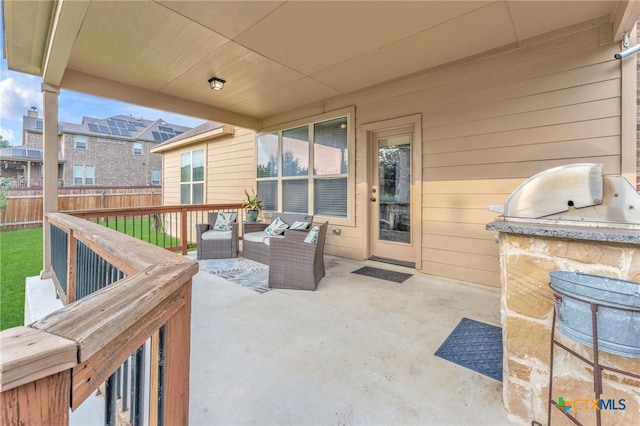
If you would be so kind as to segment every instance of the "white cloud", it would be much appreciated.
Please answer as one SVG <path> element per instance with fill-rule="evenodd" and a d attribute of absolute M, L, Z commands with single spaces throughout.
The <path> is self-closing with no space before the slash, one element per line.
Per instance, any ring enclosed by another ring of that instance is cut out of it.
<path fill-rule="evenodd" d="M 11 129 L 6 129 L 1 126 L 0 127 L 0 135 L 3 139 L 8 141 L 11 145 L 16 145 L 15 136 L 15 132 Z"/>
<path fill-rule="evenodd" d="M 31 77 L 16 77 L 12 76 L 0 81 L 0 111 L 2 111 L 3 119 L 14 119 L 21 120 L 31 106 L 36 106 L 41 112 L 42 108 L 42 95 L 39 88 L 39 79 Z"/>

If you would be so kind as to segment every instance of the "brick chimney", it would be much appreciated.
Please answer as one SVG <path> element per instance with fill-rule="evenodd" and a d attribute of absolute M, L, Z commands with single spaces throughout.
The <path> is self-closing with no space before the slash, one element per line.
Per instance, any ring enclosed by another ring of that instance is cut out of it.
<path fill-rule="evenodd" d="M 38 118 L 38 111 L 36 106 L 32 106 L 29 110 L 28 112 L 28 116 Z"/>

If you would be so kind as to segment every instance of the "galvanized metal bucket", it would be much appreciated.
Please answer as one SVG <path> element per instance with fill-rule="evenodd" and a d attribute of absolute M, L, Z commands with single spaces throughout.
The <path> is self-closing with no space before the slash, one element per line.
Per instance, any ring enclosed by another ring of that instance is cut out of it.
<path fill-rule="evenodd" d="M 551 271 L 550 276 L 556 302 L 556 312 L 558 327 L 563 334 L 583 344 L 593 347 L 592 305 L 597 309 L 597 325 L 598 347 L 601 351 L 632 358 L 640 358 L 640 283 L 600 276 L 564 271 Z"/>

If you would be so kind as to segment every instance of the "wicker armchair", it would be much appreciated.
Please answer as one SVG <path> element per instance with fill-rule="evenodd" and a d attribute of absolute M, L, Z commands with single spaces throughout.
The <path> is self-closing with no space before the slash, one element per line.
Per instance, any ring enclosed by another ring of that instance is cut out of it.
<path fill-rule="evenodd" d="M 323 254 L 328 222 L 324 222 L 319 228 L 316 244 L 307 243 L 303 241 L 307 233 L 285 233 L 284 239 L 272 239 L 270 246 L 269 277 L 269 287 L 283 289 L 316 290 L 318 282 L 325 276 L 325 270 Z"/>
<path fill-rule="evenodd" d="M 237 221 L 232 224 L 230 231 L 222 231 L 214 230 L 213 227 L 216 222 L 218 212 L 209 212 L 209 223 L 205 224 L 196 224 L 197 238 L 197 260 L 203 259 L 226 258 L 237 257 L 238 253 L 238 225 Z"/>

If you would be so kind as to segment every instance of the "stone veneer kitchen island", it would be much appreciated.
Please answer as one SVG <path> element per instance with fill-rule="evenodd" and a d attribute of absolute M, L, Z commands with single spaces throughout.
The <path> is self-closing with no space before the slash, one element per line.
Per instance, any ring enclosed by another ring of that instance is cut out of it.
<path fill-rule="evenodd" d="M 549 404 L 550 339 L 553 316 L 554 297 L 551 289 L 549 272 L 556 270 L 573 271 L 640 282 L 640 227 L 634 225 L 578 222 L 536 219 L 513 220 L 501 218 L 486 226 L 489 231 L 497 231 L 500 254 L 502 295 L 501 303 L 504 353 L 503 395 L 505 407 L 514 420 L 528 424 L 535 420 L 541 424 L 546 424 Z M 556 346 L 554 353 L 553 399 L 561 398 L 575 404 L 570 411 L 583 425 L 596 424 L 592 367 Z M 603 392 L 600 398 L 617 402 L 616 408 L 600 409 L 603 425 L 640 425 L 640 379 L 604 370 L 603 375 Z M 640 359 L 619 356 L 600 351 L 600 364 L 640 375 Z M 590 360 L 594 358 L 592 348 L 574 341 L 557 330 L 555 338 Z M 558 409 L 551 407 L 553 424 L 572 424 Z"/>

